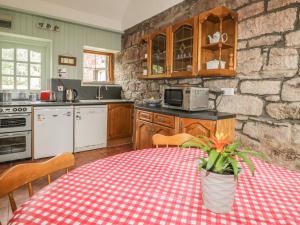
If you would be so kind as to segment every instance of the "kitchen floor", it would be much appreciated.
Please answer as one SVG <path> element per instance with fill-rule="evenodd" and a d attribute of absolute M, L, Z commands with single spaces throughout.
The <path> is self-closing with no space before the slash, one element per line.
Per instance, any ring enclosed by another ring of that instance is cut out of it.
<path fill-rule="evenodd" d="M 114 155 L 119 154 L 130 151 L 133 149 L 132 145 L 124 145 L 122 146 L 105 148 L 89 151 L 79 153 L 75 153 L 75 157 L 76 161 L 75 168 L 87 163 L 100 159 L 102 159 Z M 0 198 L 0 221 L 3 225 L 7 223 L 8 220 L 12 215 L 7 195 L 6 197 Z M 14 192 L 14 197 L 18 205 L 22 203 L 28 199 L 28 194 L 27 185 Z M 33 189 L 35 193 L 43 187 L 47 185 L 47 177 L 45 177 L 33 182 Z M 0 174 L 8 168 L 17 164 L 31 162 L 30 160 L 26 161 L 20 161 L 12 163 L 4 163 L 0 164 Z M 61 176 L 65 172 L 61 171 L 52 175 L 53 180 Z M 35 160 L 38 161 L 45 161 L 43 160 Z"/>

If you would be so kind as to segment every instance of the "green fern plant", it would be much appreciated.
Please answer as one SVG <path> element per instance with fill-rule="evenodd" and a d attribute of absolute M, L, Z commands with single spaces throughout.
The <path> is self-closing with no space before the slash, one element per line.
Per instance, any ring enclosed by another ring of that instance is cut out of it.
<path fill-rule="evenodd" d="M 266 155 L 262 152 L 253 151 L 249 148 L 241 148 L 241 142 L 237 141 L 230 143 L 226 137 L 221 133 L 209 138 L 203 136 L 198 138 L 195 137 L 188 141 L 183 144 L 182 147 L 185 148 L 193 147 L 201 149 L 207 153 L 208 157 L 206 158 L 200 158 L 199 170 L 203 169 L 209 172 L 218 173 L 216 174 L 233 175 L 236 179 L 238 176 L 238 174 L 242 167 L 239 167 L 238 158 L 246 164 L 250 170 L 253 176 L 255 171 L 255 167 L 251 160 L 249 156 L 257 157 L 262 159 L 267 160 Z"/>

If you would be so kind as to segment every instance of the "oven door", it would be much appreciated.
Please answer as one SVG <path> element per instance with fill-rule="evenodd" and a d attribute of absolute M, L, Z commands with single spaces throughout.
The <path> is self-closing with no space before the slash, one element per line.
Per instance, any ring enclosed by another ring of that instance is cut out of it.
<path fill-rule="evenodd" d="M 31 131 L 27 131 L 25 132 L 5 133 L 0 134 L 0 162 L 10 161 L 20 159 L 30 158 L 31 156 Z"/>
<path fill-rule="evenodd" d="M 166 88 L 164 91 L 164 106 L 166 107 L 175 108 L 179 108 L 179 109 L 183 107 L 184 97 L 184 89 L 178 88 Z"/>
<path fill-rule="evenodd" d="M 0 115 L 0 133 L 13 132 L 22 131 L 31 130 L 31 113 L 22 113 L 18 114 L 6 114 Z"/>

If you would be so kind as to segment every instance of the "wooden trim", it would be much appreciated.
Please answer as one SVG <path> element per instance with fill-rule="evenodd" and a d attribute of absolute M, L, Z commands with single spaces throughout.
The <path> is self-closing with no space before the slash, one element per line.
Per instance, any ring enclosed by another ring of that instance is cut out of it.
<path fill-rule="evenodd" d="M 113 53 L 105 52 L 90 50 L 83 50 L 83 53 L 93 54 L 100 55 L 104 55 L 109 57 L 109 63 L 108 67 L 109 71 L 108 78 L 107 82 L 113 82 L 114 80 L 114 55 Z"/>
<path fill-rule="evenodd" d="M 218 120 L 216 124 L 216 133 L 221 133 L 225 134 L 230 142 L 232 142 L 234 141 L 236 136 L 235 133 L 235 125 L 236 121 L 233 117 L 232 119 L 226 119 Z"/>
<path fill-rule="evenodd" d="M 113 54 L 114 53 L 104 52 L 99 51 L 87 50 L 83 50 L 84 53 L 87 53 L 101 55 L 112 56 Z"/>

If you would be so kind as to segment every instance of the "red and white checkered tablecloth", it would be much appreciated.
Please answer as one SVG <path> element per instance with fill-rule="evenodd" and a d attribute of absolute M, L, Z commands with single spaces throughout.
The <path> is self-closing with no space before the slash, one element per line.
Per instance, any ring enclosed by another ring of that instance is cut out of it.
<path fill-rule="evenodd" d="M 189 150 L 182 150 L 175 148 L 168 149 L 149 149 L 125 153 L 85 165 L 70 172 L 43 189 L 22 205 L 15 213 L 9 224 L 37 224 L 41 225 L 56 224 L 86 225 L 93 224 L 157 224 L 161 225 L 168 224 L 184 224 L 188 225 L 213 224 L 300 224 L 300 173 L 294 172 L 265 163 L 259 160 L 253 160 L 257 168 L 255 177 L 251 176 L 247 168 L 240 178 L 232 212 L 228 214 L 215 214 L 207 210 L 202 204 L 200 177 L 196 167 L 197 157 L 203 154 L 200 150 L 193 149 Z"/>

